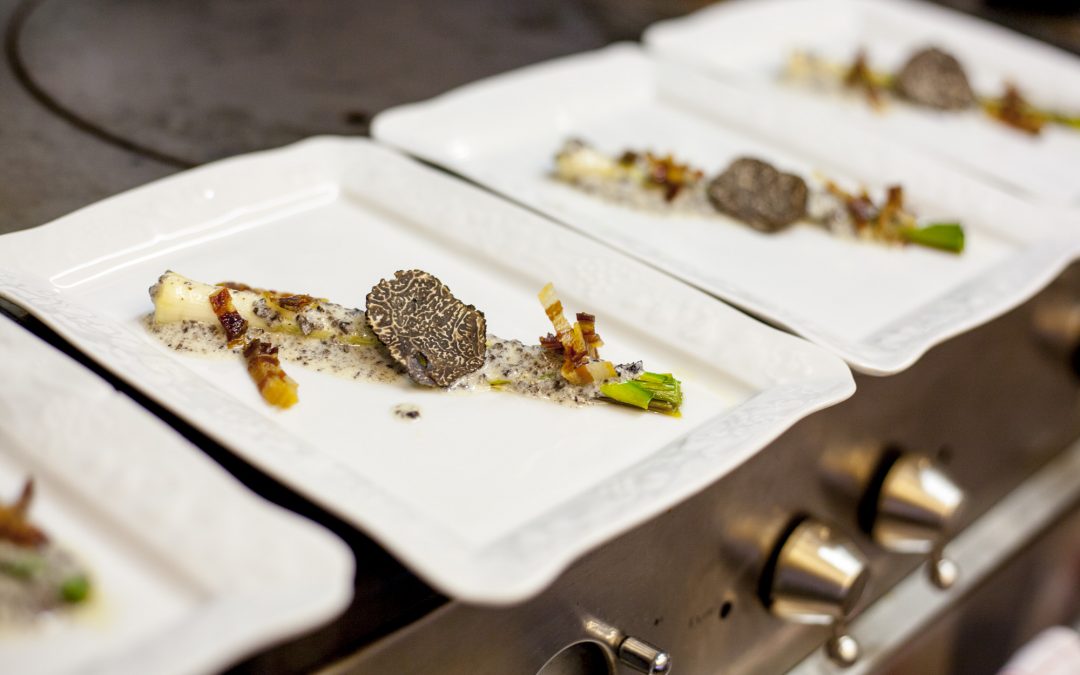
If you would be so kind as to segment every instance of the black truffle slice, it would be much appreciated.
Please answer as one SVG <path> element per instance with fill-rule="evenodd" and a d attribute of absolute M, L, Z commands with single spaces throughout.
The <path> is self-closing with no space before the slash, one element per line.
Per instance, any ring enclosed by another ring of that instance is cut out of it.
<path fill-rule="evenodd" d="M 367 296 L 366 316 L 371 329 L 398 362 L 405 366 L 412 379 L 421 385 L 446 387 L 461 377 L 483 366 L 486 347 L 486 321 L 483 313 L 471 305 L 466 305 L 456 298 L 442 282 L 429 273 L 419 270 L 397 271 L 393 279 L 379 281 Z"/>
<path fill-rule="evenodd" d="M 738 158 L 725 171 L 711 181 L 707 187 L 707 195 L 714 208 L 764 232 L 776 232 L 805 216 L 808 193 L 806 183 L 799 176 L 781 172 L 766 162 L 751 158 Z"/>
<path fill-rule="evenodd" d="M 895 86 L 898 93 L 905 98 L 915 103 L 942 110 L 956 110 L 970 107 L 975 101 L 975 96 L 967 77 L 959 61 L 953 55 L 936 48 L 925 48 L 913 54 L 905 64 L 897 76 Z"/>

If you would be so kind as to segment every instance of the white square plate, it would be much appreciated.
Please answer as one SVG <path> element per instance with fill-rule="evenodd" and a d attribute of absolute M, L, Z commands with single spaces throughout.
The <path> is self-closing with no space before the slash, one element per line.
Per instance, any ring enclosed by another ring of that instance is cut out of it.
<path fill-rule="evenodd" d="M 0 238 L 0 290 L 47 322 L 89 355 L 250 461 L 368 532 L 434 584 L 453 596 L 477 602 L 513 602 L 541 590 L 573 557 L 700 490 L 752 455 L 802 416 L 850 396 L 855 384 L 845 365 L 822 349 L 760 324 L 704 294 L 473 186 L 361 139 L 316 139 L 283 149 L 227 160 L 126 193 L 37 229 Z M 489 332 L 534 343 L 550 327 L 535 294 L 550 279 L 569 308 L 595 312 L 606 344 L 604 356 L 618 362 L 642 359 L 649 369 L 675 373 L 686 385 L 682 419 L 604 405 L 575 408 L 501 393 L 449 394 L 410 385 L 368 384 L 285 365 L 300 385 L 300 404 L 283 413 L 264 405 L 241 364 L 179 355 L 160 345 L 139 322 L 152 308 L 145 289 L 167 268 L 201 280 L 235 279 L 266 287 L 299 289 L 357 307 L 378 280 L 410 267 L 425 269 L 441 278 L 459 298 L 485 311 Z M 410 424 L 394 418 L 390 409 L 400 403 L 420 404 L 423 416 Z"/>
<path fill-rule="evenodd" d="M 163 423 L 85 369 L 8 320 L 0 318 L 0 497 L 6 503 L 16 497 L 27 475 L 36 481 L 30 519 L 82 562 L 92 578 L 92 593 L 86 604 L 25 626 L 4 625 L 0 631 L 0 669 L 7 673 L 197 673 L 218 671 L 250 652 L 328 620 L 347 605 L 353 590 L 353 555 L 341 541 L 319 527 L 257 498 Z"/>
<path fill-rule="evenodd" d="M 475 83 L 426 102 L 396 108 L 376 117 L 372 132 L 379 139 L 447 167 L 585 233 L 831 349 L 864 373 L 885 374 L 905 369 L 930 347 L 953 335 L 991 319 L 1028 298 L 1055 276 L 1076 253 L 1080 230 L 1062 226 L 1064 214 L 1031 205 L 893 145 L 847 131 L 822 118 L 788 112 L 767 96 L 749 93 L 685 69 L 658 64 L 633 45 L 618 45 L 596 52 L 568 57 Z M 610 154 L 630 149 L 670 152 L 713 175 L 739 155 L 753 155 L 807 176 L 819 170 L 838 180 L 880 188 L 899 182 L 916 212 L 933 219 L 964 221 L 968 248 L 959 256 L 913 246 L 898 248 L 846 240 L 809 225 L 798 225 L 780 234 L 762 234 L 719 214 L 709 218 L 638 211 L 598 199 L 552 179 L 553 155 L 567 137 L 582 137 Z M 753 128 L 740 130 L 730 122 L 745 118 Z"/>
<path fill-rule="evenodd" d="M 876 113 L 863 99 L 811 92 L 778 80 L 793 50 L 809 50 L 834 62 L 851 63 L 859 47 L 867 48 L 872 67 L 895 73 L 914 50 L 933 45 L 953 53 L 961 61 L 977 95 L 1001 96 L 1006 80 L 1016 83 L 1027 98 L 1042 107 L 1080 114 L 1080 59 L 1054 47 L 969 16 L 921 2 L 888 0 L 738 0 L 725 2 L 685 17 L 656 24 L 646 31 L 645 42 L 651 51 L 747 87 L 766 88 L 779 97 L 778 104 L 827 112 L 835 122 L 867 130 L 934 154 L 996 185 L 1001 184 L 1033 200 L 1051 205 L 1080 207 L 1080 131 L 1049 125 L 1035 138 L 994 121 L 980 111 L 945 113 L 900 103 Z"/>

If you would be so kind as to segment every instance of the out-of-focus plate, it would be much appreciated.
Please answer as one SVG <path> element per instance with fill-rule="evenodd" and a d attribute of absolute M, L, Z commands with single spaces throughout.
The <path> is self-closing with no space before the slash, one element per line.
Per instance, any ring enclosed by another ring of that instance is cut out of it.
<path fill-rule="evenodd" d="M 30 510 L 31 520 L 81 561 L 92 578 L 92 594 L 86 604 L 23 626 L 7 623 L 0 627 L 0 669 L 7 673 L 194 673 L 218 671 L 254 650 L 318 625 L 343 609 L 352 596 L 353 559 L 348 547 L 324 530 L 257 498 L 164 424 L 85 369 L 6 319 L 0 319 L 0 501 L 13 501 L 27 475 L 35 479 L 36 494 Z"/>
<path fill-rule="evenodd" d="M 1003 313 L 1034 294 L 1073 259 L 1080 239 L 1076 228 L 1063 227 L 1067 213 L 1036 208 L 1015 197 L 994 190 L 961 173 L 865 134 L 855 134 L 822 117 L 784 109 L 776 99 L 729 86 L 684 68 L 657 63 L 633 45 L 618 45 L 596 52 L 564 58 L 471 84 L 429 101 L 393 109 L 376 117 L 372 132 L 379 139 L 451 169 L 585 233 L 827 347 L 864 373 L 885 374 L 903 370 L 933 345 Z M 803 223 L 779 234 L 762 234 L 719 214 L 713 217 L 656 214 L 609 203 L 551 179 L 554 154 L 567 137 L 582 137 L 610 154 L 632 149 L 669 153 L 714 175 L 737 156 L 752 155 L 807 176 L 819 171 L 842 181 L 880 188 L 900 182 L 914 211 L 933 220 L 963 220 L 968 246 L 960 256 L 912 246 L 898 248 L 840 238 Z"/>
<path fill-rule="evenodd" d="M 862 128 L 945 159 L 994 184 L 1002 184 L 1034 200 L 1058 206 L 1080 206 L 1080 130 L 1048 125 L 1041 136 L 1033 137 L 995 122 L 979 110 L 960 113 L 939 112 L 899 102 L 877 113 L 860 97 L 837 96 L 805 90 L 778 80 L 792 51 L 806 49 L 837 63 L 851 63 L 859 47 L 866 47 L 873 68 L 895 73 L 914 50 L 933 44 L 958 56 L 977 94 L 997 97 L 1003 93 L 1005 82 L 1015 82 L 1028 99 L 1042 107 L 1080 115 L 1080 59 L 1059 49 L 963 14 L 920 2 L 888 0 L 739 0 L 721 3 L 688 16 L 656 24 L 646 31 L 645 42 L 650 50 L 743 86 L 766 89 L 779 97 L 776 104 L 826 112 L 838 123 Z"/>
<path fill-rule="evenodd" d="M 367 531 L 423 576 L 451 595 L 478 602 L 511 602 L 540 591 L 573 557 L 696 492 L 745 460 L 801 417 L 852 394 L 854 381 L 843 362 L 817 347 L 761 324 L 691 288 L 494 196 L 368 141 L 324 138 L 210 165 L 121 195 L 40 228 L 0 238 L 0 292 L 23 305 L 95 359 L 256 465 Z M 568 308 L 597 313 L 605 357 L 620 362 L 642 359 L 649 369 L 675 373 L 686 385 L 683 417 L 675 418 L 608 405 L 573 408 L 503 393 L 449 394 L 416 386 L 358 382 L 285 364 L 299 384 L 300 404 L 285 412 L 263 404 L 241 363 L 179 355 L 160 345 L 139 322 L 152 308 L 145 289 L 167 268 L 208 282 L 228 278 L 263 286 L 304 291 L 357 307 L 378 280 L 409 268 L 422 268 L 440 277 L 458 297 L 484 310 L 491 333 L 533 343 L 551 328 L 535 294 L 550 279 Z M 421 419 L 404 423 L 390 412 L 400 402 L 420 405 Z"/>

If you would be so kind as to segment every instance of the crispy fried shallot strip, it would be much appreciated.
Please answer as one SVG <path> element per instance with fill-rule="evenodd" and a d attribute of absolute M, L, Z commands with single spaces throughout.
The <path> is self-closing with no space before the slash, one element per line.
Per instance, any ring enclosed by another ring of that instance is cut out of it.
<path fill-rule="evenodd" d="M 215 284 L 231 290 L 253 292 L 262 295 L 270 304 L 278 309 L 284 309 L 291 312 L 300 312 L 327 300 L 314 297 L 310 295 L 285 292 L 255 287 L 241 282 L 225 281 Z"/>
<path fill-rule="evenodd" d="M 234 305 L 228 288 L 222 288 L 210 296 L 210 304 L 221 325 L 225 332 L 230 349 L 243 344 L 248 328 L 248 322 L 239 314 Z"/>
<path fill-rule="evenodd" d="M 845 76 L 844 83 L 848 88 L 860 90 L 864 93 L 870 105 L 876 109 L 881 109 L 883 105 L 882 90 L 869 67 L 865 49 L 860 49 L 857 53 L 854 61 Z"/>
<path fill-rule="evenodd" d="M 282 408 L 288 408 L 298 402 L 297 383 L 284 372 L 280 365 L 277 347 L 258 339 L 253 339 L 246 344 L 243 353 L 247 361 L 247 368 L 250 375 L 255 382 L 260 393 L 267 403 Z"/>
<path fill-rule="evenodd" d="M 540 292 L 538 297 L 556 331 L 555 335 L 548 335 L 540 338 L 541 345 L 554 352 L 562 352 L 564 361 L 560 371 L 564 379 L 572 384 L 581 385 L 596 381 L 602 381 L 617 376 L 613 363 L 598 358 L 598 347 L 603 344 L 595 330 L 595 316 L 581 312 L 577 316 L 578 321 L 571 326 L 564 315 L 562 304 L 555 293 L 553 285 L 549 283 Z"/>
<path fill-rule="evenodd" d="M 598 349 L 604 344 L 600 337 L 595 331 L 595 316 L 584 312 L 580 312 L 576 314 L 577 322 L 580 324 L 582 332 L 590 358 L 594 359 L 598 358 Z"/>
<path fill-rule="evenodd" d="M 990 116 L 1007 125 L 1031 135 L 1039 135 L 1046 123 L 1047 117 L 1036 109 L 1025 99 L 1016 85 L 1012 83 L 1006 83 L 1004 95 L 998 100 L 994 100 L 984 103 L 984 109 Z"/>
<path fill-rule="evenodd" d="M 233 304 L 229 289 L 223 287 L 210 296 L 210 303 L 214 312 L 225 331 L 229 348 L 243 345 L 243 354 L 247 362 L 247 370 L 256 384 L 261 395 L 267 403 L 282 408 L 289 408 L 298 401 L 297 383 L 285 373 L 281 367 L 277 347 L 258 339 L 247 340 L 248 322 L 239 314 Z"/>
<path fill-rule="evenodd" d="M 9 506 L 0 505 L 0 540 L 7 541 L 24 548 L 35 548 L 45 543 L 48 539 L 43 532 L 28 522 L 27 513 L 34 494 L 34 484 L 32 479 L 27 479 L 19 497 L 14 503 Z"/>

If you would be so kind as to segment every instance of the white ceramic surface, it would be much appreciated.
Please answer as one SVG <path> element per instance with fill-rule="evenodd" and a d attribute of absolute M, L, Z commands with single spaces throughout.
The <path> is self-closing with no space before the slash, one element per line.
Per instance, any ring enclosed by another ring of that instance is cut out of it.
<path fill-rule="evenodd" d="M 1077 254 L 1080 228 L 1067 227 L 1068 213 L 1038 208 L 958 172 L 867 134 L 858 134 L 811 112 L 791 111 L 766 94 L 745 91 L 678 66 L 656 62 L 632 45 L 618 45 L 595 52 L 568 57 L 468 85 L 432 100 L 390 110 L 374 119 L 373 134 L 380 140 L 447 167 L 600 240 L 831 349 L 861 371 L 882 375 L 903 370 L 934 344 L 1004 313 L 1038 291 Z M 553 156 L 565 138 L 582 137 L 610 154 L 632 149 L 670 152 L 713 175 L 742 154 L 762 157 L 786 170 L 811 175 L 820 171 L 853 187 L 903 184 L 909 205 L 928 220 L 963 220 L 968 248 L 959 256 L 913 246 L 895 247 L 846 240 L 804 223 L 774 236 L 760 233 L 725 217 L 676 216 L 637 211 L 587 195 L 552 179 Z"/>
<path fill-rule="evenodd" d="M 514 602 L 539 591 L 574 557 L 705 487 L 752 455 L 800 417 L 851 395 L 854 381 L 843 363 L 820 348 L 767 327 L 660 273 L 461 181 L 363 140 L 322 138 L 199 168 L 102 202 L 43 227 L 0 238 L 0 292 L 29 309 L 95 359 L 256 465 L 368 532 L 441 590 L 468 601 Z M 261 401 L 241 364 L 180 355 L 160 346 L 139 321 L 152 308 L 145 289 L 167 268 L 208 282 L 228 278 L 263 286 L 305 291 L 358 306 L 373 284 L 397 270 L 417 267 L 438 275 L 458 297 L 485 310 L 490 332 L 531 342 L 550 328 L 535 292 L 552 280 L 568 309 L 594 311 L 605 342 L 604 356 L 619 362 L 642 359 L 650 369 L 677 374 L 685 383 L 686 401 L 681 420 L 604 404 L 577 409 L 501 393 L 449 394 L 416 387 L 365 383 L 286 366 L 299 385 L 300 403 L 289 411 L 272 410 Z M 421 420 L 404 423 L 390 413 L 399 402 L 420 405 Z"/>
<path fill-rule="evenodd" d="M 7 319 L 0 319 L 0 500 L 13 500 L 27 475 L 35 477 L 36 493 L 30 516 L 55 541 L 69 549 L 88 569 L 94 586 L 90 600 L 82 607 L 27 626 L 0 626 L 0 671 L 7 673 L 140 673 L 182 674 L 219 671 L 246 654 L 327 621 L 345 607 L 353 594 L 353 556 L 343 542 L 315 525 L 259 499 L 164 424 L 90 372 Z"/>
<path fill-rule="evenodd" d="M 826 112 L 837 122 L 866 130 L 941 157 L 995 185 L 1003 185 L 1033 200 L 1052 205 L 1080 207 L 1080 131 L 1049 125 L 1040 137 L 1032 137 L 993 121 L 980 111 L 943 113 L 898 102 L 879 114 L 862 100 L 806 91 L 777 81 L 790 54 L 796 49 L 809 50 L 836 62 L 851 63 L 858 48 L 866 46 L 872 67 L 895 73 L 914 50 L 933 44 L 958 56 L 977 94 L 1000 97 L 1006 81 L 1012 81 L 1035 105 L 1080 115 L 1080 59 L 1067 52 L 973 17 L 922 2 L 895 0 L 739 0 L 721 3 L 688 16 L 656 24 L 646 31 L 645 41 L 650 50 L 744 86 L 767 89 L 781 98 L 781 104 Z"/>

